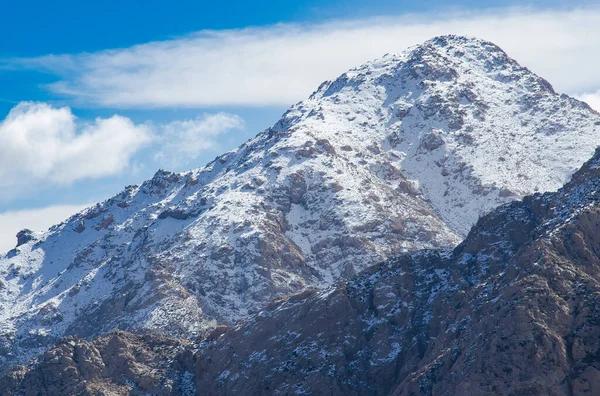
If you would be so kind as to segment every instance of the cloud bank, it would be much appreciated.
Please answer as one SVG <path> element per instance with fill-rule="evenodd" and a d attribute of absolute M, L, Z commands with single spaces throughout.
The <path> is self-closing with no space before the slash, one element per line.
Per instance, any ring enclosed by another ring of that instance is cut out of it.
<path fill-rule="evenodd" d="M 159 126 L 160 138 L 162 142 L 161 147 L 156 153 L 154 157 L 161 165 L 173 168 L 177 167 L 189 160 L 196 159 L 201 152 L 209 150 L 220 150 L 220 145 L 217 139 L 224 134 L 236 129 L 241 129 L 244 125 L 244 120 L 235 114 L 222 113 L 206 114 L 191 120 L 175 121 L 165 124 Z"/>
<path fill-rule="evenodd" d="M 63 185 L 86 179 L 94 179 L 121 174 L 130 168 L 133 157 L 144 148 L 151 150 L 158 165 L 169 165 L 176 166 L 196 158 L 204 151 L 218 148 L 217 137 L 235 129 L 242 128 L 244 124 L 242 119 L 236 115 L 226 113 L 206 114 L 193 120 L 182 120 L 160 124 L 146 123 L 136 124 L 128 118 L 117 115 L 107 118 L 97 118 L 91 122 L 79 121 L 68 107 L 57 108 L 46 103 L 34 102 L 22 102 L 13 108 L 0 124 L 0 186 L 5 192 L 4 196 L 17 195 L 21 188 L 33 188 L 44 185 Z M 152 155 L 138 159 L 144 162 L 152 162 Z"/>
<path fill-rule="evenodd" d="M 151 139 L 149 127 L 143 125 L 136 125 L 126 117 L 116 116 L 108 118 L 98 118 L 90 123 L 77 123 L 75 117 L 68 107 L 56 108 L 44 103 L 34 102 L 23 102 L 14 107 L 0 124 L 0 188 L 34 181 L 58 184 L 68 183 L 87 178 L 96 178 L 120 173 L 128 164 L 130 157 Z"/>
<path fill-rule="evenodd" d="M 600 60 L 600 7 L 568 10 L 502 9 L 476 13 L 457 13 L 406 15 L 399 17 L 324 23 L 316 25 L 286 25 L 219 31 L 203 31 L 173 40 L 149 43 L 128 48 L 85 54 L 51 56 L 13 61 L 23 67 L 29 67 L 55 73 L 60 80 L 48 87 L 53 91 L 87 104 L 118 107 L 179 107 L 289 105 L 306 97 L 324 80 L 334 78 L 351 67 L 390 52 L 397 52 L 437 35 L 450 33 L 476 36 L 495 42 L 521 63 L 548 80 L 561 92 L 578 94 L 600 90 L 600 76 L 596 66 Z"/>

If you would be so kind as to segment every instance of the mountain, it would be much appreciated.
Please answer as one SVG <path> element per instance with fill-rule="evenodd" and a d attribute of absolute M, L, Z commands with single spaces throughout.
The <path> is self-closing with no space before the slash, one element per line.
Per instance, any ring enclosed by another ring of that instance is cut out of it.
<path fill-rule="evenodd" d="M 196 356 L 195 371 L 198 388 L 210 394 L 234 394 L 241 390 L 250 394 L 322 393 L 324 389 L 333 394 L 458 395 L 575 395 L 600 393 L 600 205 L 600 155 L 600 150 L 559 193 L 537 194 L 524 200 L 503 206 L 480 220 L 463 243 L 454 250 L 425 251 L 395 258 L 369 269 L 355 279 L 328 289 L 294 297 L 262 312 L 227 332 L 216 341 L 201 348 Z"/>
<path fill-rule="evenodd" d="M 194 337 L 220 324 L 231 324 L 260 309 L 276 298 L 315 288 L 324 288 L 401 252 L 455 247 L 481 215 L 501 204 L 535 192 L 557 190 L 592 155 L 600 130 L 600 115 L 580 101 L 555 93 L 550 84 L 520 65 L 493 44 L 473 38 L 446 36 L 436 38 L 399 55 L 389 55 L 351 70 L 332 82 L 325 83 L 308 99 L 291 107 L 273 127 L 201 169 L 180 173 L 161 171 L 143 185 L 127 187 L 122 193 L 80 213 L 44 233 L 25 231 L 18 234 L 18 246 L 0 259 L 0 359 L 2 368 L 27 361 L 45 350 L 64 334 L 88 337 L 106 334 L 113 329 L 158 331 L 173 336 Z"/>
<path fill-rule="evenodd" d="M 600 237 L 597 231 L 600 220 L 600 150 L 559 192 L 539 194 L 502 206 L 479 220 L 462 244 L 455 248 L 415 252 L 396 257 L 369 268 L 352 279 L 319 291 L 309 291 L 284 299 L 231 328 L 219 328 L 195 343 L 119 332 L 91 341 L 65 338 L 38 361 L 17 369 L 0 380 L 0 388 L 8 392 L 26 391 L 32 394 L 70 394 L 73 389 L 93 395 L 93 389 L 113 390 L 115 394 L 226 394 L 437 395 L 589 395 L 600 394 Z M 163 359 L 152 358 L 162 352 Z"/>

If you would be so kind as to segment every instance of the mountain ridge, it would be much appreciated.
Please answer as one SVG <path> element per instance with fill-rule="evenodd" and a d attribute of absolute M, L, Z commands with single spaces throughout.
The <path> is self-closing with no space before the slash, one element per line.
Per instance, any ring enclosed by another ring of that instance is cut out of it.
<path fill-rule="evenodd" d="M 189 341 L 175 341 L 117 332 L 92 341 L 68 337 L 28 367 L 20 367 L 0 380 L 3 390 L 21 389 L 49 394 L 71 390 L 113 389 L 115 394 L 145 393 L 162 394 L 304 394 L 308 393 L 418 395 L 484 395 L 511 394 L 552 395 L 595 394 L 600 390 L 598 361 L 600 326 L 600 241 L 595 231 L 600 221 L 600 149 L 559 192 L 537 194 L 502 206 L 480 219 L 462 244 L 452 250 L 422 251 L 391 258 L 327 289 L 308 291 L 282 300 L 230 328 L 220 328 L 189 345 Z M 171 344 L 170 361 L 151 358 Z M 99 359 L 81 359 L 81 350 L 91 350 Z M 121 354 L 106 353 L 119 345 Z M 135 349 L 144 351 L 140 357 L 131 354 Z M 114 367 L 127 368 L 115 374 Z"/>
<path fill-rule="evenodd" d="M 62 335 L 97 336 L 114 329 L 163 331 L 174 336 L 194 336 L 220 324 L 232 324 L 276 298 L 314 287 L 325 287 L 398 253 L 424 249 L 450 248 L 458 244 L 477 218 L 492 208 L 532 192 L 558 189 L 592 153 L 600 126 L 600 116 L 582 102 L 556 94 L 548 83 L 519 65 L 490 42 L 456 36 L 446 36 L 429 41 L 401 55 L 390 55 L 349 71 L 336 80 L 323 84 L 310 98 L 291 107 L 276 124 L 234 150 L 216 158 L 204 168 L 180 173 L 161 171 L 140 186 L 130 186 L 116 196 L 27 241 L 0 259 L 3 286 L 0 290 L 1 349 L 5 367 L 37 356 Z"/>

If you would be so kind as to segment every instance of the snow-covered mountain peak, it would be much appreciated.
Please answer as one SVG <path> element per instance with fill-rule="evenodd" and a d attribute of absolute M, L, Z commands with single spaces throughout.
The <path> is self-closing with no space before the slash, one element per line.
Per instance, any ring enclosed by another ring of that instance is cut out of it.
<path fill-rule="evenodd" d="M 354 69 L 323 85 L 308 99 L 291 107 L 279 122 L 231 152 L 223 154 L 203 168 L 181 173 L 159 170 L 153 178 L 83 212 L 24 243 L 0 260 L 0 290 L 1 354 L 8 363 L 32 357 L 63 334 L 98 335 L 115 328 L 160 330 L 173 334 L 189 336 L 218 323 L 231 323 L 268 303 L 274 297 L 332 283 L 400 252 L 428 248 L 445 248 L 457 245 L 479 216 L 501 204 L 534 192 L 558 189 L 594 152 L 600 128 L 600 116 L 580 101 L 556 94 L 547 82 L 516 63 L 495 46 L 484 41 L 456 36 L 435 38 L 400 55 L 389 55 Z"/>
<path fill-rule="evenodd" d="M 459 78 L 459 73 L 472 74 L 474 78 L 483 71 L 489 78 L 491 73 L 513 73 L 528 70 L 521 66 L 501 49 L 494 44 L 480 39 L 461 36 L 450 35 L 436 37 L 421 44 L 410 48 L 403 53 L 389 54 L 350 70 L 333 81 L 323 83 L 316 92 L 312 94 L 311 98 L 332 96 L 345 86 L 387 85 L 392 89 L 400 81 L 412 79 L 424 88 L 428 83 L 455 81 Z M 540 88 L 554 92 L 549 83 L 537 76 L 530 74 L 532 82 L 537 82 Z"/>
<path fill-rule="evenodd" d="M 537 191 L 554 191 L 564 184 L 583 161 L 591 156 L 598 141 L 598 115 L 584 103 L 564 95 L 558 95 L 547 81 L 521 66 L 497 46 L 483 40 L 459 36 L 440 36 L 400 54 L 390 54 L 349 71 L 333 81 L 324 83 L 309 99 L 295 106 L 283 117 L 283 126 L 319 124 L 330 131 L 336 129 L 345 135 L 341 139 L 355 140 L 368 149 L 373 142 L 383 148 L 412 180 L 418 180 L 421 190 L 437 211 L 457 232 L 465 234 L 481 214 L 487 212 L 500 203 Z"/>

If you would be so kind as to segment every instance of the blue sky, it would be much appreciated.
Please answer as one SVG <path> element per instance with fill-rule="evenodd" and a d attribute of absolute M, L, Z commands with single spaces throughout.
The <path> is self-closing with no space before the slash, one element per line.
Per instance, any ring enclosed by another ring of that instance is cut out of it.
<path fill-rule="evenodd" d="M 554 0 L 522 1 L 475 0 L 450 2 L 437 0 L 373 0 L 369 1 L 349 0 L 240 1 L 232 0 L 226 2 L 190 1 L 168 1 L 148 0 L 128 1 L 116 0 L 94 1 L 59 0 L 51 1 L 4 1 L 0 25 L 1 36 L 10 39 L 2 41 L 0 49 L 3 56 L 36 56 L 51 53 L 73 53 L 129 46 L 150 41 L 162 40 L 204 29 L 227 29 L 251 26 L 261 26 L 289 22 L 302 22 L 317 23 L 337 19 L 362 18 L 366 16 L 430 12 L 457 9 L 480 9 L 518 5 L 542 6 L 546 8 L 593 4 L 593 1 Z"/>
<path fill-rule="evenodd" d="M 600 107 L 600 79 L 595 66 L 600 58 L 600 12 L 593 1 L 459 1 L 449 4 L 443 1 L 244 1 L 214 2 L 190 1 L 107 1 L 100 2 L 60 1 L 4 2 L 0 23 L 0 125 L 0 242 L 23 227 L 44 228 L 85 204 L 102 200 L 120 191 L 125 185 L 139 183 L 150 177 L 160 167 L 178 171 L 201 166 L 219 154 L 233 148 L 275 122 L 288 106 L 304 98 L 326 79 L 334 78 L 348 68 L 389 52 L 401 51 L 434 35 L 452 33 L 476 35 L 495 41 L 526 66 L 550 80 L 559 91 L 580 97 Z"/>

